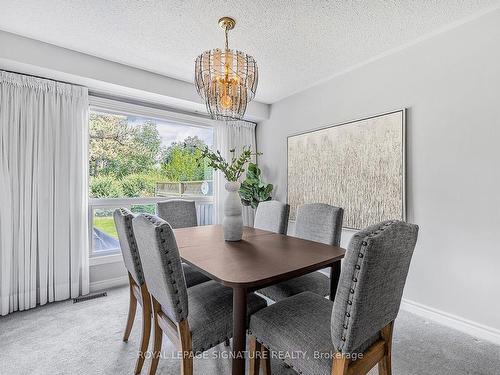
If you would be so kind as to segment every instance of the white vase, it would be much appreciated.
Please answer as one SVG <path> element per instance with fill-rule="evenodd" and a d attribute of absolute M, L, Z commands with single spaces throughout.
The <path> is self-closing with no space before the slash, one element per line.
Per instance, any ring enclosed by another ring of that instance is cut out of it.
<path fill-rule="evenodd" d="M 240 182 L 227 182 L 224 187 L 228 193 L 224 205 L 224 216 L 222 224 L 223 225 L 224 239 L 227 241 L 238 241 L 242 239 L 243 229 L 242 210 L 242 206 L 238 191 L 240 186 Z"/>

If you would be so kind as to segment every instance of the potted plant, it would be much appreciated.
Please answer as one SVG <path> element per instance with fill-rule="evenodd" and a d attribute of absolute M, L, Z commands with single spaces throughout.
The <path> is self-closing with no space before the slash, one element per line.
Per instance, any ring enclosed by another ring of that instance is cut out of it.
<path fill-rule="evenodd" d="M 255 163 L 249 163 L 246 178 L 241 184 L 239 191 L 239 196 L 240 194 L 242 204 L 245 206 L 249 206 L 256 210 L 258 203 L 271 200 L 271 193 L 273 189 L 273 185 L 264 183 L 261 179 L 261 171 Z"/>
<path fill-rule="evenodd" d="M 222 224 L 223 225 L 224 239 L 227 241 L 237 241 L 241 240 L 243 231 L 242 208 L 242 204 L 238 192 L 240 186 L 239 179 L 245 170 L 244 166 L 250 161 L 253 154 L 250 147 L 244 147 L 242 152 L 237 158 L 235 155 L 235 149 L 230 150 L 231 156 L 231 161 L 229 162 L 223 158 L 219 150 L 213 151 L 206 146 L 201 149 L 201 155 L 198 161 L 204 160 L 208 160 L 208 166 L 223 173 L 226 180 L 225 188 L 228 193 L 224 203 L 224 216 Z"/>

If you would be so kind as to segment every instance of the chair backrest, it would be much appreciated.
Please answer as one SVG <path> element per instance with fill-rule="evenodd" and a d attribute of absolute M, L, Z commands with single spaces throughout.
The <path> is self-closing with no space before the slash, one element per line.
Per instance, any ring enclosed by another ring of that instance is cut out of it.
<path fill-rule="evenodd" d="M 162 306 L 164 312 L 175 322 L 179 322 L 187 317 L 188 313 L 188 309 L 187 288 L 180 257 L 175 237 L 172 228 L 166 221 L 153 215 L 145 214 L 141 214 L 133 219 L 133 227 L 140 255 L 145 279 L 148 289 L 151 294 Z"/>
<path fill-rule="evenodd" d="M 254 226 L 256 228 L 273 232 L 282 234 L 286 234 L 288 226 L 289 210 L 289 205 L 275 200 L 270 200 L 272 201 L 260 202 L 255 213 Z"/>
<path fill-rule="evenodd" d="M 124 260 L 125 266 L 134 280 L 138 285 L 142 285 L 144 281 L 143 271 L 135 237 L 132 225 L 132 220 L 135 216 L 132 212 L 125 208 L 121 208 L 115 210 L 113 215 L 123 258 Z"/>
<path fill-rule="evenodd" d="M 177 199 L 173 199 L 157 203 L 157 215 L 161 218 L 169 223 L 171 227 L 175 229 L 179 228 L 192 227 L 197 226 L 197 219 L 196 206 L 194 201 L 190 200 Z"/>
<path fill-rule="evenodd" d="M 295 236 L 301 238 L 330 245 L 339 246 L 341 237 L 343 220 L 343 214 L 344 210 L 341 208 L 321 203 L 299 205 L 296 217 L 295 228 Z"/>
<path fill-rule="evenodd" d="M 402 295 L 418 234 L 418 226 L 400 221 L 386 221 L 379 224 L 371 226 L 355 234 L 351 240 L 343 264 L 338 289 L 335 297 L 331 323 L 332 340 L 336 350 L 342 353 L 359 353 L 363 351 L 379 337 L 378 332 L 395 319 L 399 311 Z"/>

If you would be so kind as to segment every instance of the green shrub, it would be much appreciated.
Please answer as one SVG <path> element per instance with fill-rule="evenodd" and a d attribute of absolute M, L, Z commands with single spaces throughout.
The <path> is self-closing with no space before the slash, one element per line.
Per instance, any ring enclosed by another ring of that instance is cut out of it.
<path fill-rule="evenodd" d="M 125 196 L 130 197 L 150 197 L 155 196 L 156 182 L 164 181 L 166 178 L 159 173 L 152 171 L 144 173 L 132 174 L 124 177 L 120 180 L 121 188 Z"/>
<path fill-rule="evenodd" d="M 142 180 L 143 178 L 144 187 L 142 192 L 142 196 L 148 197 L 152 197 L 155 196 L 156 187 L 156 183 L 159 182 L 164 181 L 165 179 L 161 173 L 154 172 L 150 172 L 146 174 L 141 174 Z"/>
<path fill-rule="evenodd" d="M 90 186 L 90 196 L 93 198 L 114 198 L 123 196 L 123 192 L 120 184 L 114 177 L 110 176 L 97 176 L 95 177 L 91 177 Z"/>
<path fill-rule="evenodd" d="M 135 205 L 131 207 L 131 211 L 136 214 L 143 213 L 155 214 L 156 212 L 156 205 L 154 204 L 148 204 L 144 205 Z"/>
<path fill-rule="evenodd" d="M 122 178 L 120 181 L 121 185 L 121 189 L 126 197 L 140 197 L 142 192 L 146 189 L 146 183 L 144 177 L 140 175 L 135 174 L 131 174 Z"/>

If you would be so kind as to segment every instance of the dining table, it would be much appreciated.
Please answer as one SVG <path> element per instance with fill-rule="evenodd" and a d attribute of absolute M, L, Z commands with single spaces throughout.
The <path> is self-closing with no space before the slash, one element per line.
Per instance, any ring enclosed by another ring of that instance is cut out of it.
<path fill-rule="evenodd" d="M 346 253 L 343 248 L 249 227 L 244 227 L 242 241 L 224 241 L 222 224 L 175 229 L 174 231 L 181 258 L 186 263 L 194 267 L 210 278 L 233 289 L 233 318 L 232 375 L 245 375 L 245 361 L 247 318 L 247 297 L 250 292 L 319 270 L 330 267 L 330 300 L 334 298 L 338 284 L 341 268 L 341 260 Z"/>

